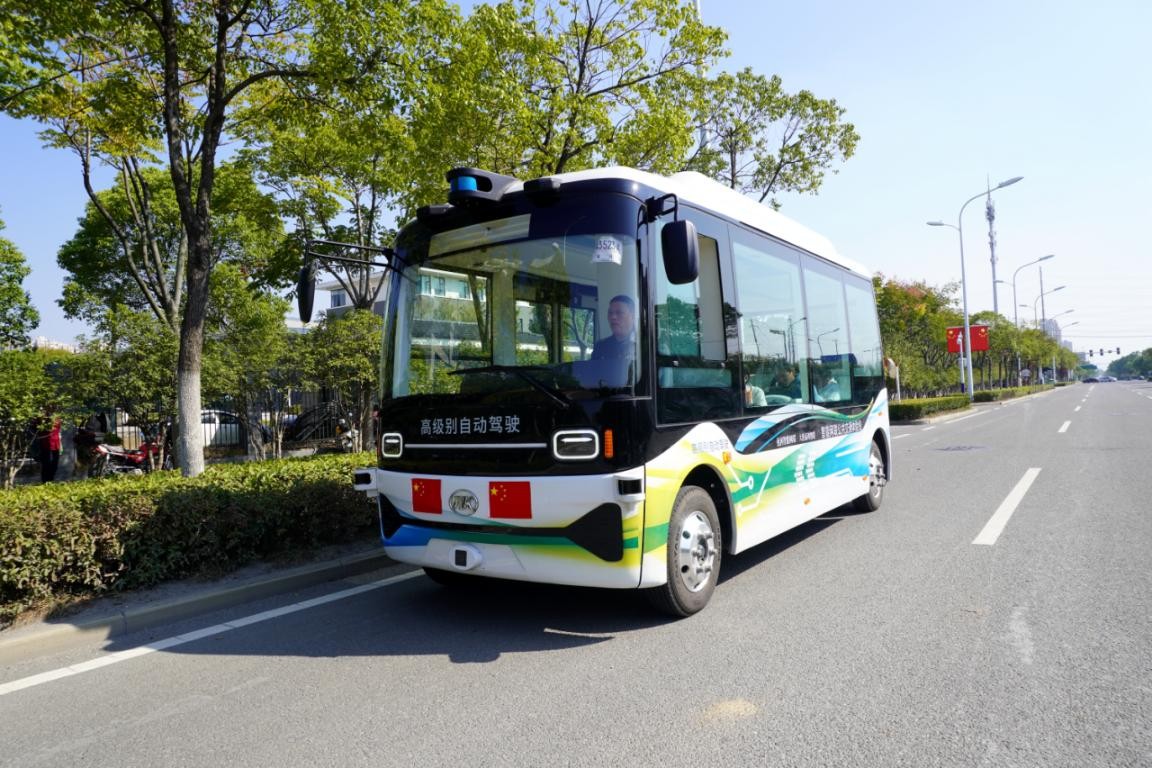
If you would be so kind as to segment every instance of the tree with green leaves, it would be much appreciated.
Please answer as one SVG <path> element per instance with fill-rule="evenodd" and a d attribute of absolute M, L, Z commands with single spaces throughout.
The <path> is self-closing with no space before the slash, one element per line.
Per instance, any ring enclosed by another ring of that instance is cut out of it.
<path fill-rule="evenodd" d="M 157 168 L 140 168 L 133 183 L 122 183 L 93 194 L 75 235 L 58 250 L 57 263 L 68 275 L 60 304 L 67 316 L 83 319 L 95 326 L 108 307 L 123 305 L 134 310 L 150 311 L 159 323 L 178 332 L 183 302 L 183 273 L 188 244 L 173 190 L 165 173 Z M 213 263 L 238 263 L 251 280 L 260 285 L 283 282 L 291 271 L 282 259 L 283 231 L 277 207 L 271 196 L 258 190 L 250 169 L 239 163 L 221 164 L 212 204 L 215 250 Z"/>
<path fill-rule="evenodd" d="M 689 167 L 703 172 L 773 208 L 781 207 L 777 195 L 785 192 L 812 193 L 817 192 L 833 163 L 851 158 L 860 137 L 852 124 L 843 121 L 846 111 L 833 99 L 820 99 L 806 89 L 792 95 L 784 91 L 782 81 L 778 76 L 767 77 L 746 68 L 734 74 L 722 73 L 707 83 L 708 95 L 700 102 L 709 105 L 701 116 L 704 139 L 688 162 Z"/>
<path fill-rule="evenodd" d="M 5 238 L 0 237 L 0 350 L 23 347 L 29 343 L 29 336 L 39 323 L 39 314 L 31 302 L 30 296 L 23 286 L 23 281 L 30 273 L 23 256 L 13 243 Z M 0 219 L 0 233 L 4 228 L 4 223 Z"/>
<path fill-rule="evenodd" d="M 211 329 L 205 350 L 206 394 L 211 398 L 229 397 L 244 425 L 250 452 L 264 456 L 269 447 L 262 439 L 261 416 L 267 414 L 271 425 L 281 424 L 287 399 L 278 390 L 277 372 L 284 365 L 287 356 L 289 332 L 283 319 L 289 307 L 287 300 L 254 288 L 235 264 L 221 264 L 214 272 L 212 278 L 212 299 L 208 318 Z M 279 455 L 278 435 L 274 433 L 273 451 Z"/>
<path fill-rule="evenodd" d="M 458 32 L 459 48 L 448 67 L 430 70 L 421 96 L 413 102 L 412 124 L 414 196 L 404 198 L 409 206 L 430 202 L 442 193 L 445 160 L 457 165 L 471 165 L 526 178 L 604 165 L 627 164 L 659 172 L 679 171 L 695 140 L 693 87 L 705 70 L 723 55 L 724 31 L 702 24 L 690 3 L 563 0 L 543 4 L 531 0 L 477 7 Z"/>
<path fill-rule="evenodd" d="M 198 424 L 201 401 L 201 375 L 210 275 L 217 260 L 215 223 L 212 208 L 217 179 L 218 152 L 232 130 L 259 117 L 263 104 L 245 101 L 256 85 L 273 80 L 297 83 L 302 106 L 310 93 L 324 93 L 335 84 L 354 82 L 362 73 L 394 67 L 393 53 L 405 47 L 394 43 L 388 24 L 376 26 L 375 19 L 405 13 L 405 3 L 370 0 L 352 6 L 333 0 L 140 0 L 101 0 L 79 4 L 50 0 L 30 5 L 22 0 L 0 0 L 7 54 L 0 63 L 0 108 L 16 117 L 29 117 L 65 130 L 58 137 L 86 158 L 125 158 L 123 166 L 159 160 L 169 174 L 187 247 L 177 370 L 180 423 Z M 183 473 L 196 476 L 204 469 L 201 431 L 187 428 L 180 431 L 178 456 Z"/>
<path fill-rule="evenodd" d="M 40 426 L 56 416 L 58 408 L 56 388 L 46 370 L 46 357 L 33 351 L 16 349 L 0 349 L 0 485 L 5 488 L 11 487 Z"/>
<path fill-rule="evenodd" d="M 99 321 L 96 335 L 83 341 L 81 355 L 73 362 L 78 398 L 89 404 L 89 411 L 117 410 L 125 414 L 128 424 L 139 427 L 153 434 L 161 445 L 166 445 L 167 430 L 175 415 L 177 394 L 176 381 L 172 374 L 177 362 L 179 343 L 176 331 L 156 321 L 149 310 L 137 310 L 121 305 L 110 308 Z M 199 418 L 193 423 L 199 427 Z"/>
<path fill-rule="evenodd" d="M 896 361 L 900 368 L 902 388 L 907 392 L 930 393 L 945 391 L 958 384 L 958 370 L 954 363 L 955 358 L 946 351 L 946 328 L 962 322 L 962 315 L 952 307 L 959 286 L 951 283 L 940 290 L 923 282 L 904 282 L 878 275 L 873 280 L 885 355 Z"/>
<path fill-rule="evenodd" d="M 309 333 L 307 339 L 305 363 L 309 378 L 312 382 L 336 394 L 337 398 L 351 414 L 362 441 L 371 439 L 371 417 L 373 401 L 378 391 L 380 352 L 383 330 L 380 317 L 368 311 L 354 309 L 340 316 L 327 315 Z"/>

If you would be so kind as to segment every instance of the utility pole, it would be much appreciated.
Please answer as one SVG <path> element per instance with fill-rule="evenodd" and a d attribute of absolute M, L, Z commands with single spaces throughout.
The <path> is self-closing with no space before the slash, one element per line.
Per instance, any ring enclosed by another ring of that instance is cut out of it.
<path fill-rule="evenodd" d="M 995 210 L 993 201 L 991 197 L 991 189 L 989 180 L 986 204 L 986 216 L 989 226 L 989 238 L 991 269 L 992 273 L 993 299 L 993 304 L 994 314 L 998 316 L 998 285 L 996 271 L 997 258 L 996 257 L 996 243 L 994 227 L 995 215 Z"/>

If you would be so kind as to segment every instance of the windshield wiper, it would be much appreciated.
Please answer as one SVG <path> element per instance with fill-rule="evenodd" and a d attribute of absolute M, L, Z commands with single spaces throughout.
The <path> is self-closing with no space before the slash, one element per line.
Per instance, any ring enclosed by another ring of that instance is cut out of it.
<path fill-rule="evenodd" d="M 449 372 L 449 375 L 465 375 L 483 373 L 510 373 L 527 382 L 530 386 L 546 395 L 561 406 L 568 407 L 572 405 L 572 400 L 558 390 L 551 388 L 528 374 L 526 370 L 548 371 L 548 368 L 541 366 L 520 366 L 493 365 L 477 368 L 460 368 Z"/>

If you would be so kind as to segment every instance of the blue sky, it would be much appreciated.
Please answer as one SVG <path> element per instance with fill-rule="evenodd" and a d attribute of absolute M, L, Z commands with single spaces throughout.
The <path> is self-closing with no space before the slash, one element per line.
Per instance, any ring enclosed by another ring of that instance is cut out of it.
<path fill-rule="evenodd" d="M 997 277 L 1009 281 L 1016 268 L 1049 253 L 1057 257 L 1044 263 L 1044 288 L 1067 287 L 1044 298 L 1048 317 L 1072 309 L 1060 319 L 1077 349 L 1119 347 L 1123 354 L 1152 346 L 1152 171 L 1152 101 L 1148 98 L 1152 67 L 1147 36 L 1152 27 L 1152 4 L 1142 0 L 1105 0 L 1095 3 L 1044 1 L 941 3 L 909 0 L 797 3 L 700 0 L 704 20 L 728 30 L 731 55 L 724 66 L 780 75 L 788 91 L 804 89 L 839 102 L 862 137 L 855 155 L 828 177 L 818 196 L 782 196 L 783 211 L 829 237 L 842 253 L 888 276 L 940 285 L 961 278 L 956 231 L 924 224 L 931 219 L 955 224 L 963 201 L 1004 179 L 1023 175 L 1022 182 L 996 193 Z M 55 252 L 74 232 L 85 201 L 76 159 L 66 151 L 41 149 L 36 125 L 0 117 L 0 216 L 8 227 L 1 233 L 19 247 L 34 270 L 26 284 L 43 316 L 39 335 L 67 340 L 85 328 L 62 319 L 56 305 L 63 277 L 55 265 Z M 970 311 L 992 309 L 992 278 L 983 202 L 969 204 L 963 220 Z M 1040 287 L 1036 266 L 1020 271 L 1017 281 L 1021 320 L 1031 319 Z M 1012 316 L 1012 289 L 1000 286 L 1000 313 Z"/>

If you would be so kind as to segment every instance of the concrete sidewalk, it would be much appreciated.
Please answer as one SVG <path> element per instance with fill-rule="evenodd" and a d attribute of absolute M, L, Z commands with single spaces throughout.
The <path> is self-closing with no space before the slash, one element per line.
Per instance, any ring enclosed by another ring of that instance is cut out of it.
<path fill-rule="evenodd" d="M 113 638 L 268 597 L 393 566 L 402 568 L 386 556 L 378 537 L 365 541 L 325 548 L 310 562 L 295 566 L 258 563 L 214 580 L 192 579 L 164 584 L 151 589 L 112 594 L 97 598 L 65 615 L 14 626 L 0 632 L 0 665 L 33 655 L 60 651 Z"/>

